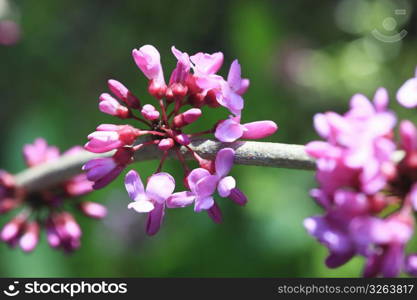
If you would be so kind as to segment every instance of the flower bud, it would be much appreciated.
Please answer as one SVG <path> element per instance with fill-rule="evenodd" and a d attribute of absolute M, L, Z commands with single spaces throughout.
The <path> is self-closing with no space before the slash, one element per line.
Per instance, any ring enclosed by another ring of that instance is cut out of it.
<path fill-rule="evenodd" d="M 104 206 L 100 204 L 95 202 L 86 201 L 80 203 L 79 206 L 80 211 L 88 217 L 94 218 L 96 219 L 100 219 L 104 218 L 107 214 L 107 208 Z"/>
<path fill-rule="evenodd" d="M 197 108 L 192 108 L 174 117 L 174 121 L 173 119 L 174 125 L 175 127 L 180 128 L 192 123 L 199 119 L 202 114 L 201 110 Z"/>
<path fill-rule="evenodd" d="M 182 145 L 186 145 L 190 144 L 191 141 L 190 141 L 189 137 L 185 134 L 180 134 L 176 135 L 175 139 L 177 140 L 175 141 Z"/>
<path fill-rule="evenodd" d="M 108 81 L 108 86 L 110 90 L 117 98 L 121 100 L 125 103 L 130 107 L 136 109 L 140 109 L 141 106 L 140 101 L 137 97 L 133 94 L 121 83 L 115 80 L 112 79 Z"/>
<path fill-rule="evenodd" d="M 156 110 L 154 106 L 149 104 L 145 104 L 147 105 L 144 105 L 141 111 L 142 116 L 147 120 L 153 121 L 154 120 L 158 119 L 160 116 L 160 114 L 158 110 Z"/>
<path fill-rule="evenodd" d="M 220 224 L 222 221 L 222 214 L 220 209 L 216 202 L 214 202 L 213 206 L 207 210 L 207 212 L 209 216 L 215 223 Z"/>
<path fill-rule="evenodd" d="M 119 102 L 110 95 L 106 93 L 102 93 L 100 97 L 99 109 L 104 113 L 124 119 L 129 118 L 130 116 L 130 112 L 126 107 L 119 104 Z"/>
<path fill-rule="evenodd" d="M 167 151 L 173 147 L 174 145 L 174 140 L 171 138 L 165 138 L 160 141 L 158 145 L 159 149 L 161 149 L 163 151 Z"/>
<path fill-rule="evenodd" d="M 25 226 L 24 231 L 22 235 L 19 240 L 19 244 L 23 251 L 28 252 L 29 252 L 33 251 L 38 243 L 39 239 L 39 230 L 40 232 L 39 224 L 36 222 L 30 222 Z"/>

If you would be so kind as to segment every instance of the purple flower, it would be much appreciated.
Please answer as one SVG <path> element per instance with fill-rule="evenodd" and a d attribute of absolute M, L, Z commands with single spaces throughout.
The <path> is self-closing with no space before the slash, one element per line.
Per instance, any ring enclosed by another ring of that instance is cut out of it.
<path fill-rule="evenodd" d="M 23 187 L 16 186 L 13 177 L 6 173 L 0 172 L 0 213 L 21 206 L 25 208 L 20 213 L 3 227 L 0 235 L 2 240 L 12 246 L 18 245 L 25 252 L 33 251 L 38 243 L 41 229 L 46 229 L 48 241 L 52 247 L 68 251 L 76 250 L 80 246 L 81 229 L 71 214 L 66 211 L 70 204 L 79 204 L 73 206 L 83 211 L 87 215 L 94 218 L 98 218 L 100 214 L 97 207 L 102 207 L 101 214 L 106 208 L 97 203 L 94 208 L 88 203 L 70 201 L 67 204 L 66 199 L 80 196 L 93 191 L 93 182 L 88 179 L 86 174 L 79 174 L 38 191 L 28 191 Z M 56 147 L 48 145 L 44 139 L 36 139 L 34 143 L 25 145 L 23 149 L 24 158 L 29 167 L 34 167 L 41 164 L 54 161 L 61 155 Z M 62 156 L 68 156 L 76 154 L 84 149 L 79 146 L 74 146 L 63 153 Z"/>
<path fill-rule="evenodd" d="M 197 212 L 208 209 L 212 207 L 214 203 L 213 194 L 215 192 L 218 181 L 217 176 L 209 174 L 211 173 L 205 169 L 201 168 L 198 168 L 191 171 L 187 178 L 187 182 L 190 189 L 195 198 L 194 199 L 195 203 L 194 210 Z"/>
<path fill-rule="evenodd" d="M 217 99 L 219 103 L 223 106 L 227 108 L 234 114 L 238 116 L 240 115 L 244 105 L 244 101 L 242 95 L 246 92 L 248 88 L 250 83 L 248 79 L 241 78 L 241 67 L 237 60 L 234 60 L 230 68 L 227 79 L 227 84 L 223 83 L 221 86 L 221 92 L 217 94 Z"/>
<path fill-rule="evenodd" d="M 145 105 L 144 105 L 141 111 L 142 116 L 147 120 L 153 121 L 159 119 L 160 115 L 159 111 L 155 109 L 155 108 L 153 105 L 147 104 Z"/>
<path fill-rule="evenodd" d="M 375 218 L 370 224 L 366 224 L 366 226 L 358 226 L 357 231 L 352 233 L 356 236 L 365 235 L 364 240 L 369 242 L 369 247 L 367 255 L 368 259 L 364 272 L 365 277 L 374 277 L 381 273 L 385 277 L 394 277 L 398 275 L 402 269 L 405 257 L 404 254 L 405 244 L 411 239 L 413 232 L 413 222 L 412 217 L 407 213 L 402 212 L 392 215 L 385 220 Z"/>
<path fill-rule="evenodd" d="M 167 173 L 162 172 L 152 175 L 149 179 L 145 190 L 144 186 L 140 177 L 136 171 L 132 170 L 127 173 L 125 180 L 125 185 L 130 198 L 134 201 L 129 204 L 127 208 L 131 208 L 140 213 L 148 213 L 146 231 L 148 235 L 155 235 L 159 230 L 163 219 L 166 202 L 173 192 L 175 188 L 175 180 Z"/>
<path fill-rule="evenodd" d="M 39 237 L 40 229 L 38 222 L 33 221 L 29 223 L 28 223 L 24 226 L 22 234 L 19 240 L 19 244 L 22 250 L 26 252 L 30 252 L 34 250 L 37 245 L 39 241 Z"/>
<path fill-rule="evenodd" d="M 322 217 L 311 217 L 304 220 L 304 226 L 310 234 L 317 238 L 319 242 L 325 245 L 329 250 L 329 255 L 326 259 L 326 265 L 330 268 L 336 268 L 348 262 L 355 254 L 355 246 L 349 235 L 347 228 L 346 222 L 343 218 L 339 218 L 336 214 L 329 213 Z"/>
<path fill-rule="evenodd" d="M 89 142 L 84 146 L 88 151 L 96 153 L 101 153 L 106 152 L 128 145 L 132 145 L 137 137 L 140 135 L 140 131 L 128 125 L 123 125 L 103 124 L 98 126 L 96 131 L 88 135 Z"/>
<path fill-rule="evenodd" d="M 110 95 L 106 93 L 104 93 L 100 95 L 99 109 L 104 113 L 124 119 L 129 117 L 130 114 L 128 109 L 124 106 L 120 105 L 119 102 Z"/>
<path fill-rule="evenodd" d="M 225 148 L 218 151 L 215 161 L 215 172 L 212 174 L 207 170 L 203 168 L 198 168 L 191 171 L 187 178 L 187 182 L 192 194 L 183 192 L 182 196 L 186 199 L 181 199 L 180 195 L 176 195 L 176 199 L 170 199 L 170 207 L 176 207 L 185 206 L 190 204 L 194 201 L 195 205 L 194 210 L 198 212 L 212 208 L 215 203 L 213 197 L 214 192 L 217 190 L 220 196 L 224 198 L 228 197 L 235 202 L 240 205 L 246 204 L 247 200 L 246 196 L 238 189 L 236 187 L 236 180 L 231 176 L 227 176 L 233 165 L 235 151 L 230 148 Z"/>
<path fill-rule="evenodd" d="M 180 83 L 185 84 L 186 79 L 190 72 L 191 64 L 190 58 L 188 54 L 186 52 L 182 52 L 175 48 L 175 46 L 172 46 L 171 50 L 174 55 L 177 59 L 178 60 L 176 68 L 173 71 L 170 77 L 169 84 L 170 85 L 174 84 L 175 83 Z"/>
<path fill-rule="evenodd" d="M 139 99 L 128 90 L 123 84 L 116 80 L 112 79 L 111 79 L 109 80 L 108 81 L 108 87 L 113 94 L 120 100 L 124 102 L 128 107 L 135 109 L 140 109 L 141 105 Z"/>
<path fill-rule="evenodd" d="M 156 104 L 147 104 L 142 106 L 138 99 L 122 84 L 115 80 L 108 80 L 108 86 L 115 98 L 106 93 L 101 95 L 100 110 L 116 117 L 129 119 L 137 125 L 120 125 L 104 124 L 99 126 L 96 131 L 88 136 L 89 142 L 84 146 L 88 151 L 98 153 L 116 150 L 116 154 L 112 157 L 94 159 L 84 165 L 87 179 L 94 182 L 93 189 L 102 188 L 116 178 L 127 165 L 131 163 L 134 153 L 140 149 L 150 146 L 157 146 L 155 151 L 161 151 L 162 156 L 156 174 L 150 177 L 146 192 L 138 175 L 132 171 L 126 176 L 126 187 L 134 202 L 128 206 L 140 212 L 148 212 L 147 234 L 154 234 L 158 231 L 164 215 L 165 207 L 172 208 L 189 206 L 194 203 L 195 212 L 205 210 L 216 223 L 221 222 L 221 210 L 212 197 L 216 190 L 223 197 L 227 197 L 241 205 L 246 204 L 247 198 L 236 186 L 235 179 L 228 174 L 233 164 L 234 149 L 224 149 L 219 152 L 215 160 L 204 159 L 189 146 L 193 138 L 212 133 L 222 142 L 232 142 L 240 138 L 249 139 L 264 138 L 276 132 L 277 126 L 273 121 L 260 121 L 240 124 L 241 113 L 244 105 L 242 96 L 249 86 L 249 80 L 241 77 L 241 67 L 237 60 L 232 63 L 226 80 L 217 74 L 223 63 L 223 55 L 220 51 L 211 54 L 200 52 L 190 56 L 172 46 L 171 50 L 177 61 L 166 86 L 159 51 L 149 44 L 132 51 L 135 63 L 148 79 L 148 93 L 156 99 Z M 185 132 L 187 126 L 202 118 L 204 105 L 213 108 L 225 107 L 233 114 L 228 120 L 221 120 L 198 132 Z M 175 184 L 169 175 L 161 172 L 169 153 L 176 155 L 186 173 L 185 184 L 189 190 L 173 193 Z M 199 166 L 191 172 L 181 147 L 185 146 Z M 158 193 L 163 193 L 163 187 L 154 188 L 154 183 L 160 177 L 162 186 L 172 184 L 172 190 L 163 197 L 158 198 Z M 136 145 L 137 137 L 145 134 L 151 136 L 148 140 Z"/>
<path fill-rule="evenodd" d="M 87 179 L 94 182 L 93 188 L 98 189 L 102 188 L 106 186 L 114 180 L 126 167 L 132 161 L 133 153 L 133 149 L 125 147 L 117 150 L 115 154 L 111 157 L 93 159 L 87 162 L 82 168 L 82 170 L 87 172 Z"/>
<path fill-rule="evenodd" d="M 54 213 L 50 215 L 46 223 L 47 233 L 47 239 L 49 244 L 52 248 L 56 248 L 64 250 L 66 252 L 71 252 L 79 248 L 81 243 L 80 240 L 82 233 L 81 229 L 79 225 L 70 213 L 66 212 L 62 212 L 58 213 Z"/>
<path fill-rule="evenodd" d="M 79 204 L 79 207 L 80 211 L 88 217 L 97 219 L 101 219 L 107 216 L 107 208 L 99 203 L 87 201 L 84 201 Z"/>
<path fill-rule="evenodd" d="M 194 73 L 197 77 L 201 77 L 215 74 L 221 67 L 223 63 L 223 53 L 219 52 L 214 53 L 210 54 L 199 52 L 189 58 L 193 64 L 192 66 Z"/>
<path fill-rule="evenodd" d="M 160 60 L 160 55 L 158 51 L 154 46 L 150 45 L 143 45 L 139 50 L 135 49 L 131 52 L 136 64 L 139 68 L 149 80 L 153 80 L 153 81 L 162 85 L 165 85 L 165 81 L 164 79 L 163 72 Z"/>
<path fill-rule="evenodd" d="M 233 142 L 240 138 L 247 139 L 259 139 L 267 137 L 273 134 L 277 131 L 278 127 L 273 121 L 258 121 L 244 124 L 240 124 L 240 117 L 234 117 L 230 116 L 229 119 L 220 122 L 217 126 L 215 132 L 215 136 L 219 141 L 226 142 Z"/>
<path fill-rule="evenodd" d="M 23 147 L 23 153 L 27 166 L 31 167 L 47 162 L 57 159 L 60 156 L 58 148 L 53 146 L 48 146 L 47 142 L 41 138 L 37 138 L 33 144 L 28 144 Z"/>
<path fill-rule="evenodd" d="M 365 96 L 358 94 L 351 98 L 351 110 L 342 116 L 332 112 L 324 114 L 317 114 L 314 118 L 314 124 L 317 131 L 323 138 L 327 139 L 327 143 L 320 143 L 314 142 L 307 145 L 306 150 L 310 155 L 318 159 L 318 178 L 321 170 L 326 171 L 340 169 L 342 174 L 349 169 L 355 170 L 359 171 L 359 179 L 361 183 L 361 187 L 365 192 L 370 194 L 374 193 L 380 189 L 386 184 L 387 178 L 383 171 L 386 166 L 391 163 L 391 158 L 396 146 L 389 137 L 395 124 L 396 119 L 392 112 L 386 111 L 386 106 L 388 101 L 386 91 L 379 89 L 376 94 L 373 106 Z M 332 181 L 339 181 L 340 175 Z"/>

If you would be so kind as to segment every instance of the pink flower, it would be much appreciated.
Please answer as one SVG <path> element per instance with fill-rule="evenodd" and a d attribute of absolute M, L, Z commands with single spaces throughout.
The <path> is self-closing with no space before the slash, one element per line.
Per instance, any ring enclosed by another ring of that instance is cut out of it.
<path fill-rule="evenodd" d="M 306 152 L 318 159 L 319 170 L 317 174 L 320 176 L 321 169 L 326 172 L 337 167 L 341 170 L 340 174 L 349 174 L 343 170 L 351 169 L 350 175 L 355 176 L 355 170 L 359 172 L 359 177 L 362 187 L 365 192 L 370 194 L 374 193 L 380 189 L 386 184 L 387 176 L 383 171 L 385 167 L 391 163 L 391 157 L 395 149 L 395 144 L 387 136 L 392 132 L 396 119 L 392 112 L 386 111 L 386 105 L 388 101 L 386 98 L 386 94 L 383 90 L 379 90 L 376 95 L 373 106 L 365 96 L 358 94 L 351 98 L 351 110 L 342 116 L 332 112 L 324 114 L 317 114 L 314 118 L 314 124 L 317 131 L 323 138 L 327 139 L 327 143 L 311 143 L 306 146 Z M 342 176 L 332 177 L 337 182 Z"/>
<path fill-rule="evenodd" d="M 87 179 L 94 182 L 93 188 L 97 190 L 102 188 L 106 186 L 114 180 L 125 168 L 128 164 L 132 161 L 133 153 L 132 149 L 128 148 L 119 148 L 113 157 L 103 158 L 99 158 L 93 159 L 87 162 L 82 168 L 82 170 L 87 171 Z"/>
<path fill-rule="evenodd" d="M 147 120 L 153 121 L 159 119 L 160 115 L 159 111 L 157 111 L 153 105 L 147 104 L 145 105 L 144 105 L 141 111 L 142 116 Z"/>
<path fill-rule="evenodd" d="M 407 173 L 411 166 L 407 162 L 407 154 L 415 151 L 416 129 L 409 123 L 402 123 L 400 131 L 403 146 L 406 150 L 406 157 L 397 167 L 392 159 L 396 147 L 392 139 L 392 133 L 396 120 L 394 113 L 387 111 L 388 101 L 388 92 L 380 87 L 376 93 L 372 104 L 365 96 L 358 94 L 350 100 L 350 110 L 342 116 L 332 112 L 315 115 L 314 124 L 317 131 L 326 141 L 313 141 L 306 146 L 307 153 L 318 160 L 316 177 L 320 188 L 311 190 L 311 195 L 326 211 L 325 217 L 308 218 L 305 222 L 306 229 L 321 242 L 329 248 L 330 254 L 325 263 L 330 267 L 336 267 L 346 262 L 355 255 L 361 255 L 367 257 L 367 264 L 365 268 L 365 276 L 376 276 L 380 274 L 387 277 L 396 276 L 402 268 L 405 246 L 412 234 L 412 221 L 409 214 L 409 207 L 414 197 L 414 191 L 409 192 Z M 389 195 L 407 195 L 400 211 L 382 220 L 375 216 L 394 201 L 385 195 L 385 188 Z"/>
<path fill-rule="evenodd" d="M 207 170 L 203 168 L 198 168 L 191 171 L 187 178 L 187 182 L 191 192 L 191 194 L 185 193 L 175 195 L 175 198 L 168 201 L 170 207 L 182 207 L 191 204 L 194 200 L 195 204 L 194 209 L 197 213 L 203 210 L 209 210 L 214 204 L 213 193 L 217 190 L 220 196 L 224 198 L 228 197 L 235 202 L 240 205 L 246 204 L 247 200 L 246 196 L 238 189 L 236 187 L 236 180 L 231 176 L 227 176 L 233 165 L 235 151 L 230 148 L 225 148 L 218 151 L 215 161 L 215 171 L 213 175 Z M 184 199 L 181 198 L 182 195 Z"/>
<path fill-rule="evenodd" d="M 234 114 L 238 116 L 240 115 L 244 105 L 244 101 L 242 95 L 245 93 L 249 86 L 249 79 L 241 79 L 241 67 L 237 60 L 234 60 L 230 68 L 227 80 L 227 83 L 223 83 L 221 86 L 221 92 L 217 94 L 217 99 L 219 103 L 223 106 L 227 108 Z"/>
<path fill-rule="evenodd" d="M 355 255 L 355 246 L 353 242 L 350 238 L 345 219 L 340 219 L 335 215 L 330 213 L 323 217 L 311 217 L 304 220 L 304 226 L 310 234 L 317 238 L 319 242 L 325 245 L 329 250 L 329 255 L 326 259 L 326 265 L 330 268 L 335 268 L 346 263 L 348 261 Z"/>
<path fill-rule="evenodd" d="M 125 103 L 129 107 L 135 109 L 140 109 L 141 105 L 139 99 L 134 95 L 121 83 L 115 80 L 111 79 L 112 80 L 108 80 L 108 87 L 113 94 L 119 99 Z"/>
<path fill-rule="evenodd" d="M 132 170 L 127 173 L 125 180 L 125 185 L 130 197 L 134 202 L 129 203 L 128 208 L 132 208 L 139 213 L 148 213 L 147 225 L 146 226 L 146 231 L 148 235 L 155 235 L 159 230 L 163 219 L 165 208 L 165 203 L 172 194 L 175 188 L 175 180 L 167 173 L 157 173 L 151 176 L 149 179 L 145 190 L 141 179 L 139 175 L 136 171 Z"/>
<path fill-rule="evenodd" d="M 197 77 L 201 77 L 214 74 L 222 67 L 224 57 L 222 52 L 217 52 L 212 54 L 202 53 L 204 52 L 199 52 L 189 58 L 193 64 L 192 66 L 194 73 Z"/>
<path fill-rule="evenodd" d="M 417 68 L 416 70 L 415 77 L 410 79 L 406 81 L 398 91 L 397 94 L 397 99 L 401 105 L 408 108 L 412 108 L 417 106 Z"/>
<path fill-rule="evenodd" d="M 86 216 L 91 218 L 100 219 L 104 218 L 107 214 L 107 208 L 104 206 L 98 203 L 94 202 L 84 201 L 79 204 L 79 208 L 81 212 L 85 214 Z"/>
<path fill-rule="evenodd" d="M 240 117 L 234 117 L 230 116 L 229 119 L 220 122 L 217 126 L 215 132 L 215 137 L 219 140 L 223 142 L 233 142 L 240 138 L 247 139 L 259 139 L 267 137 L 273 134 L 277 131 L 278 127 L 273 121 L 258 121 L 244 124 L 240 124 Z"/>
<path fill-rule="evenodd" d="M 31 222 L 27 224 L 23 230 L 22 235 L 19 240 L 19 244 L 23 251 L 28 252 L 29 252 L 33 251 L 38 243 L 39 239 L 39 234 L 40 230 L 39 225 L 37 222 Z"/>
<path fill-rule="evenodd" d="M 1 240 L 9 244 L 10 245 L 14 245 L 20 237 L 26 222 L 27 216 L 26 214 L 20 213 L 10 221 L 4 225 L 0 233 L 0 236 Z"/>
<path fill-rule="evenodd" d="M 154 95 L 161 96 L 165 90 L 166 85 L 160 60 L 160 55 L 157 49 L 150 45 L 144 45 L 139 50 L 135 49 L 132 52 L 133 57 L 138 67 L 151 82 L 150 90 L 152 90 Z"/>
<path fill-rule="evenodd" d="M 190 124 L 194 122 L 200 118 L 202 114 L 201 110 L 197 108 L 191 108 L 186 111 L 175 116 L 173 120 L 173 123 L 176 128 L 180 128 Z"/>
<path fill-rule="evenodd" d="M 140 131 L 128 125 L 121 125 L 103 124 L 98 126 L 96 131 L 92 133 L 88 136 L 89 142 L 84 146 L 88 151 L 97 153 L 101 153 L 110 151 L 121 147 L 133 144 L 136 139 L 140 134 Z"/>
<path fill-rule="evenodd" d="M 183 83 L 185 84 L 186 79 L 189 74 L 191 66 L 191 63 L 189 55 L 185 52 L 182 52 L 175 48 L 175 46 L 172 46 L 171 50 L 174 55 L 177 59 L 178 60 L 176 68 L 173 71 L 170 78 L 169 83 L 171 85 L 174 83 Z"/>
<path fill-rule="evenodd" d="M 216 189 L 217 184 L 218 180 L 217 176 L 211 175 L 210 172 L 202 168 L 198 168 L 191 171 L 187 178 L 187 182 L 192 194 L 194 195 L 194 200 L 195 204 L 194 209 L 197 212 L 204 210 L 210 209 L 214 204 L 214 200 L 212 196 Z M 187 196 L 188 200 L 190 198 Z"/>
<path fill-rule="evenodd" d="M 385 277 L 394 277 L 398 275 L 402 269 L 405 257 L 404 254 L 405 244 L 411 239 L 413 232 L 413 218 L 407 213 L 401 212 L 392 215 L 384 220 L 376 219 L 371 223 L 366 224 L 365 227 L 358 226 L 358 231 L 353 233 L 357 236 L 366 235 L 361 239 L 369 242 L 368 249 L 369 253 L 367 256 L 368 258 L 364 273 L 365 277 L 374 277 L 381 273 Z"/>
<path fill-rule="evenodd" d="M 106 93 L 104 93 L 100 95 L 100 100 L 99 107 L 100 111 L 104 112 L 104 113 L 124 119 L 129 117 L 130 113 L 128 109 L 124 106 L 120 105 L 119 102 L 110 95 Z"/>
<path fill-rule="evenodd" d="M 201 93 L 205 96 L 209 90 L 214 90 L 219 91 L 222 85 L 225 81 L 222 76 L 216 75 L 216 73 L 220 68 L 223 62 L 223 53 L 219 52 L 210 54 L 200 52 L 190 57 L 191 63 L 192 61 L 191 67 L 194 72 L 193 78 L 198 88 L 202 90 Z"/>
<path fill-rule="evenodd" d="M 159 143 L 158 144 L 158 148 L 162 150 L 163 151 L 167 151 L 172 148 L 175 144 L 174 140 L 171 138 L 164 138 L 166 139 L 161 139 Z"/>
<path fill-rule="evenodd" d="M 31 167 L 47 162 L 57 159 L 59 156 L 59 149 L 53 146 L 48 146 L 47 142 L 41 138 L 37 138 L 33 144 L 28 144 L 23 147 L 23 153 L 27 166 Z"/>
<path fill-rule="evenodd" d="M 25 252 L 33 251 L 38 243 L 41 229 L 46 229 L 49 243 L 53 246 L 68 251 L 75 250 L 80 244 L 81 230 L 71 214 L 65 211 L 68 205 L 75 204 L 88 215 L 96 218 L 100 215 L 97 209 L 93 210 L 88 202 L 79 204 L 79 200 L 66 202 L 66 198 L 78 197 L 92 191 L 93 182 L 89 181 L 86 174 L 79 174 L 50 186 L 41 189 L 35 192 L 29 192 L 23 187 L 16 185 L 13 176 L 0 170 L 0 213 L 19 207 L 23 208 L 22 212 L 4 226 L 0 235 L 2 240 L 12 246 L 18 245 Z M 31 167 L 47 162 L 53 161 L 60 156 L 58 148 L 49 146 L 44 139 L 38 139 L 32 144 L 25 145 L 23 151 L 27 164 Z M 64 152 L 61 156 L 72 156 L 84 150 L 81 146 L 75 146 Z"/>
<path fill-rule="evenodd" d="M 82 235 L 81 229 L 79 225 L 70 213 L 66 212 L 61 212 L 59 213 L 54 213 L 49 216 L 46 223 L 47 233 L 47 239 L 50 246 L 54 248 L 60 248 L 67 252 L 71 252 L 77 249 L 81 245 L 80 239 Z"/>

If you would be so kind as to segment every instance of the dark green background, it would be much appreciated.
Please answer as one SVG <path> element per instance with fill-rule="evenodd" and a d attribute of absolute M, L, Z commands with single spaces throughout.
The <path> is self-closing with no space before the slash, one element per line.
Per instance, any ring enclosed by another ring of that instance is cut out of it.
<path fill-rule="evenodd" d="M 403 81 L 413 75 L 417 60 L 416 19 L 413 1 L 226 1 L 222 0 L 202 1 L 84 1 L 28 0 L 8 2 L 13 6 L 12 12 L 0 18 L 12 18 L 21 24 L 23 35 L 20 43 L 11 47 L 0 46 L 0 166 L 14 173 L 24 168 L 21 156 L 22 146 L 40 136 L 63 149 L 86 142 L 86 137 L 99 123 L 121 122 L 98 111 L 97 104 L 99 94 L 106 91 L 106 79 L 115 78 L 124 83 L 145 102 L 153 102 L 146 92 L 146 80 L 132 60 L 131 50 L 145 44 L 152 44 L 160 50 L 166 78 L 176 62 L 169 50 L 172 45 L 189 53 L 223 51 L 226 63 L 219 73 L 226 76 L 231 60 L 238 58 L 242 66 L 244 76 L 251 79 L 251 86 L 245 97 L 244 121 L 267 119 L 275 120 L 281 129 L 269 141 L 304 144 L 317 137 L 312 126 L 312 115 L 327 110 L 346 111 L 350 95 L 360 91 L 371 97 L 378 86 L 387 86 L 392 98 L 392 106 L 401 116 L 415 119 L 416 112 L 399 107 L 394 98 L 396 91 Z M 0 276 L 180 276 L 240 276 L 245 277 L 360 276 L 363 260 L 359 258 L 336 270 L 327 269 L 323 262 L 327 251 L 304 231 L 302 220 L 321 211 L 308 196 L 308 190 L 315 186 L 313 172 L 267 168 L 235 166 L 232 173 L 237 178 L 239 187 L 249 196 L 249 204 L 242 209 L 224 198 L 219 201 L 224 213 L 224 223 L 216 226 L 204 213 L 196 214 L 192 208 L 169 210 L 160 234 L 151 238 L 144 236 L 144 216 L 127 209 L 128 199 L 121 178 L 105 189 L 84 198 L 109 205 L 109 217 L 103 221 L 89 220 L 78 214 L 84 232 L 81 249 L 72 255 L 65 255 L 48 247 L 44 236 L 35 252 L 30 254 L 0 244 Z M 392 16 L 397 22 L 396 31 L 407 29 L 408 35 L 398 43 L 384 43 L 374 38 L 370 33 L 374 28 L 389 36 L 397 32 L 384 30 L 383 21 Z M 208 108 L 196 128 L 205 129 L 227 113 L 223 109 L 221 116 Z M 157 162 L 146 162 L 133 165 L 145 178 L 156 169 Z M 177 181 L 181 183 L 181 174 L 178 162 L 168 161 L 166 170 L 176 174 Z M 406 9 L 407 16 L 395 16 L 394 9 Z M 0 218 L 3 224 L 14 214 L 10 213 Z"/>

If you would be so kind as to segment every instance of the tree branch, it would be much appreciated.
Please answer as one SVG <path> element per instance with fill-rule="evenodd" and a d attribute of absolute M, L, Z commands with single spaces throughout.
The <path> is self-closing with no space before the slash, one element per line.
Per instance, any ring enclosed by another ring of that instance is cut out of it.
<path fill-rule="evenodd" d="M 262 142 L 242 141 L 231 143 L 222 143 L 210 140 L 194 140 L 189 147 L 195 151 L 204 158 L 212 159 L 221 148 L 230 147 L 236 150 L 235 160 L 235 164 L 287 168 L 311 170 L 315 169 L 315 161 L 307 155 L 304 150 L 304 146 L 287 144 Z M 56 184 L 70 178 L 75 175 L 81 173 L 81 166 L 93 158 L 106 157 L 113 155 L 114 151 L 102 154 L 94 154 L 86 151 L 82 151 L 76 154 L 62 156 L 58 160 L 27 169 L 17 174 L 16 177 L 17 184 L 23 187 L 29 191 L 35 191 Z M 156 146 L 147 146 L 137 151 L 134 156 L 135 161 L 143 161 L 157 159 L 161 157 L 162 153 Z M 182 146 L 181 151 L 187 159 L 191 159 L 192 157 L 186 148 Z M 173 158 L 173 152 L 169 155 Z"/>

